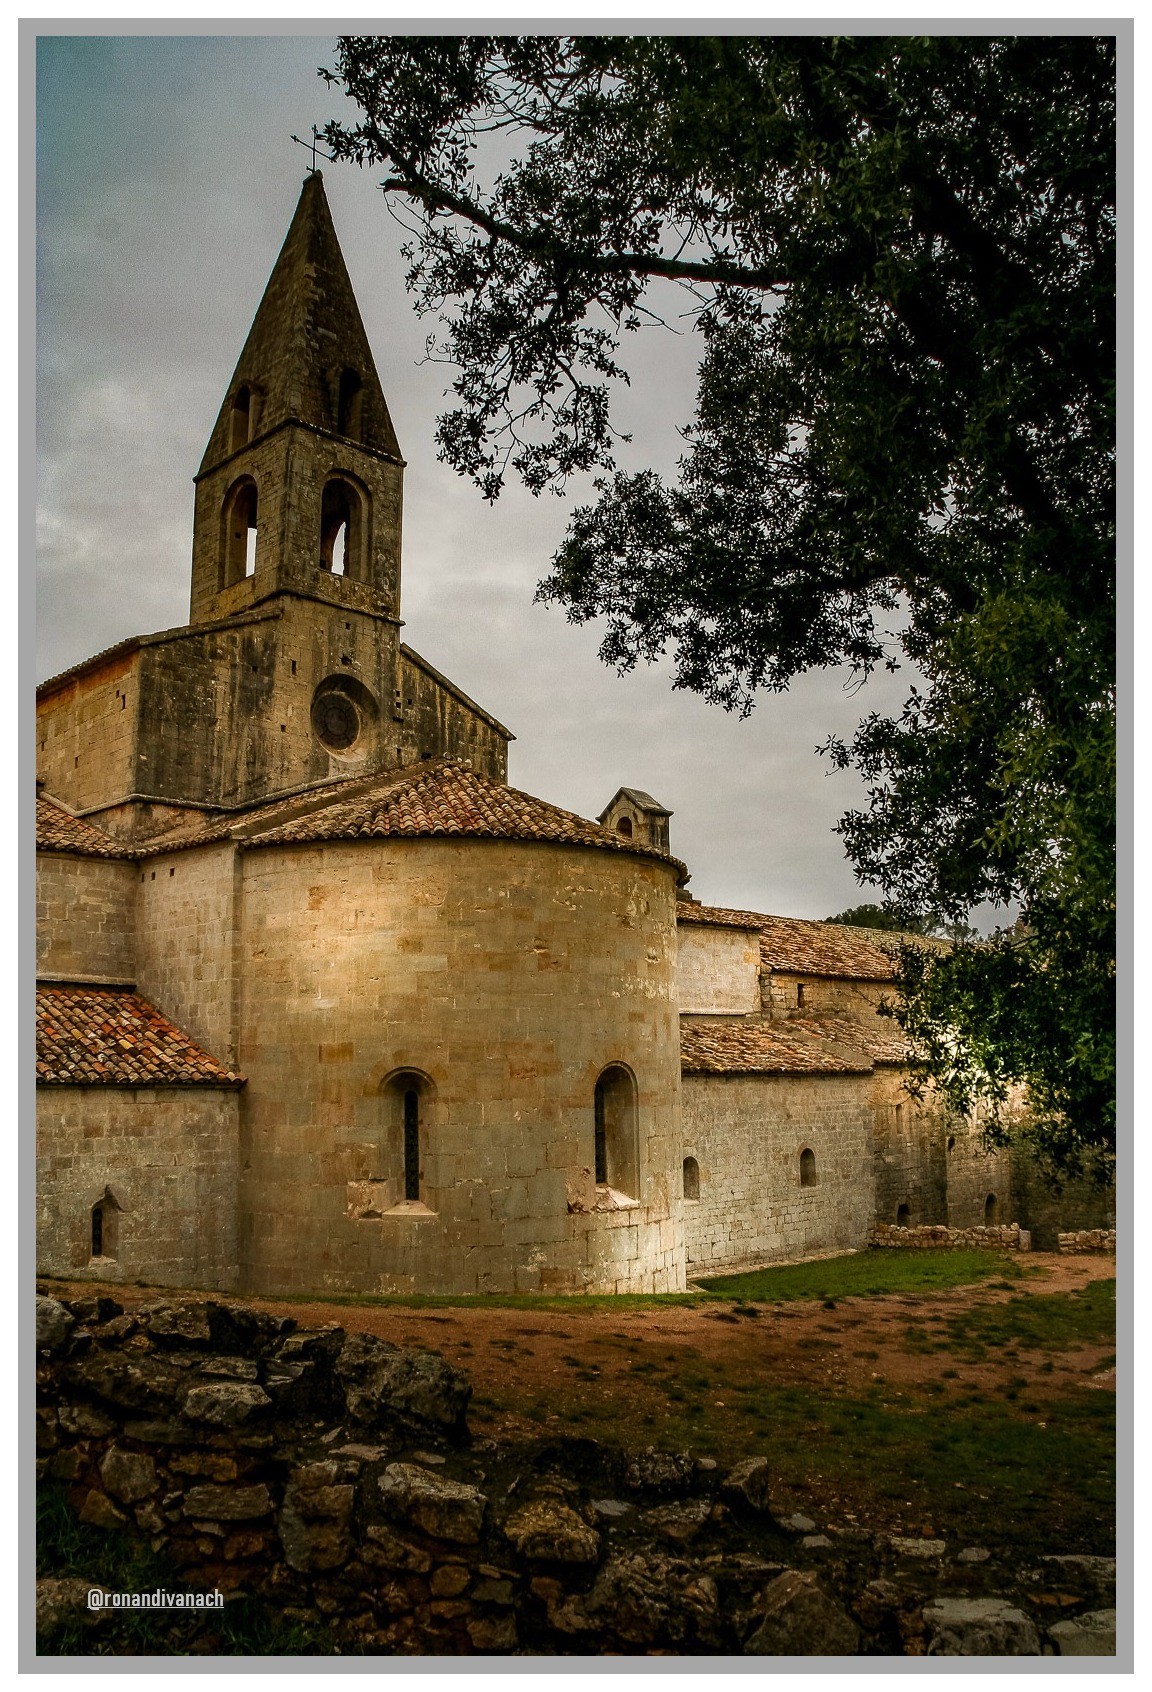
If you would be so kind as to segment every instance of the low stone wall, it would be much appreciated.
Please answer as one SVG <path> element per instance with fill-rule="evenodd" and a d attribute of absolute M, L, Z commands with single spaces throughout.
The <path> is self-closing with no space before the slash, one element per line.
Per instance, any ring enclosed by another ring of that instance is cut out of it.
<path fill-rule="evenodd" d="M 807 1655 L 1036 1654 L 1057 1649 L 1111 1650 L 1096 1614 L 1109 1599 L 1115 1568 L 1106 1558 L 1057 1558 L 1061 1592 L 1078 1591 L 1079 1632 L 1067 1647 L 1044 1635 L 1047 1612 L 1031 1616 L 1029 1593 L 1049 1576 L 1016 1571 L 1017 1547 L 1007 1561 L 944 1539 L 900 1539 L 773 1514 L 769 1459 L 753 1455 L 728 1468 L 687 1452 L 622 1449 L 571 1436 L 513 1444 L 471 1440 L 465 1418 L 469 1381 L 445 1359 L 330 1326 L 313 1330 L 238 1303 L 147 1303 L 131 1309 L 98 1296 L 37 1300 L 39 1479 L 62 1490 L 82 1524 L 139 1540 L 131 1567 L 150 1554 L 168 1590 L 223 1592 L 226 1601 L 261 1602 L 279 1624 L 307 1628 L 316 1650 L 349 1655 Z M 133 1615 L 86 1608 L 91 1580 L 73 1563 L 38 1580 L 38 1649 L 42 1655 L 139 1652 L 139 1636 L 120 1634 Z M 177 1613 L 150 1654 L 228 1654 L 211 1612 Z"/>
<path fill-rule="evenodd" d="M 1084 1229 L 1076 1231 L 1059 1233 L 1057 1239 L 1057 1248 L 1060 1253 L 1068 1254 L 1105 1253 L 1116 1254 L 1116 1229 Z"/>
<path fill-rule="evenodd" d="M 870 1244 L 876 1247 L 914 1249 L 992 1249 L 1027 1251 L 1031 1249 L 1031 1235 L 1016 1224 L 954 1228 L 941 1225 L 920 1225 L 912 1227 L 901 1227 L 879 1222 L 873 1227 Z"/>

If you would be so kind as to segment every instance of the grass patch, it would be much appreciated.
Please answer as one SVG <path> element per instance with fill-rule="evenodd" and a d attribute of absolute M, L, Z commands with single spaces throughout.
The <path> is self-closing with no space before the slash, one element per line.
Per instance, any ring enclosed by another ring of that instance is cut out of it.
<path fill-rule="evenodd" d="M 821 1261 L 761 1269 L 738 1275 L 711 1277 L 699 1283 L 706 1295 L 764 1302 L 806 1300 L 833 1301 L 844 1297 L 929 1292 L 980 1283 L 1009 1274 L 1003 1255 L 988 1250 L 950 1251 L 877 1249 Z"/>
<path fill-rule="evenodd" d="M 994 1351 L 1012 1359 L 1020 1347 L 1030 1351 L 1062 1350 L 1078 1346 L 1113 1342 L 1116 1329 L 1115 1280 L 1090 1281 L 1082 1290 L 1069 1293 L 1034 1295 L 997 1304 L 981 1304 L 952 1315 L 947 1321 L 946 1336 L 938 1343 L 976 1360 Z"/>

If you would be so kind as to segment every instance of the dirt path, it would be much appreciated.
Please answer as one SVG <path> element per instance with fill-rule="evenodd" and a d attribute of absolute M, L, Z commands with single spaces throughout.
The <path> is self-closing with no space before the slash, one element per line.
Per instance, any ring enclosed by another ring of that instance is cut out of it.
<path fill-rule="evenodd" d="M 251 1298 L 243 1302 L 294 1318 L 302 1328 L 332 1323 L 410 1347 L 436 1350 L 466 1370 L 475 1388 L 473 1426 L 512 1435 L 590 1415 L 611 1397 L 622 1431 L 635 1422 L 653 1428 L 674 1379 L 692 1393 L 708 1393 L 711 1409 L 726 1409 L 724 1394 L 767 1384 L 858 1396 L 879 1383 L 992 1398 L 1056 1394 L 1088 1384 L 1114 1386 L 1113 1344 L 1031 1352 L 1018 1345 L 978 1358 L 949 1346 L 949 1326 L 971 1309 L 1019 1297 L 1073 1292 L 1116 1272 L 1112 1259 L 1035 1254 L 1029 1265 L 1040 1272 L 1007 1288 L 981 1285 L 922 1295 L 881 1295 L 838 1298 L 833 1309 L 811 1302 L 737 1306 L 715 1303 L 622 1309 L 524 1310 L 473 1306 L 422 1308 Z M 166 1295 L 154 1289 L 107 1287 L 124 1306 Z M 67 1297 L 93 1291 L 92 1282 L 56 1283 Z"/>

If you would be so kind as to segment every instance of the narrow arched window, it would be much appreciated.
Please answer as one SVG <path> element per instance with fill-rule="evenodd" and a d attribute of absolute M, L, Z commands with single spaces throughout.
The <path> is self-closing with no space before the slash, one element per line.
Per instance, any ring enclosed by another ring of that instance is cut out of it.
<path fill-rule="evenodd" d="M 635 1082 L 630 1072 L 621 1065 L 611 1065 L 603 1071 L 596 1083 L 594 1098 L 594 1158 L 596 1183 L 635 1198 L 638 1188 L 637 1108 Z"/>
<path fill-rule="evenodd" d="M 800 1187 L 814 1187 L 817 1183 L 816 1161 L 814 1153 L 811 1149 L 805 1148 L 800 1155 Z"/>
<path fill-rule="evenodd" d="M 366 492 L 349 477 L 336 476 L 329 479 L 323 490 L 321 508 L 319 566 L 332 574 L 363 580 L 367 574 L 366 564 L 368 501 Z"/>
<path fill-rule="evenodd" d="M 616 830 L 619 835 L 629 839 L 633 837 L 633 824 L 631 819 L 627 816 L 623 816 L 618 819 L 616 826 Z"/>
<path fill-rule="evenodd" d="M 103 1197 L 93 1205 L 90 1215 L 90 1253 L 92 1258 L 116 1259 L 117 1254 L 119 1205 L 110 1190 L 106 1188 Z"/>
<path fill-rule="evenodd" d="M 229 586 L 254 574 L 255 568 L 258 519 L 258 494 L 255 481 L 250 477 L 242 477 L 232 488 L 226 497 L 224 509 L 224 535 L 222 585 Z"/>
<path fill-rule="evenodd" d="M 403 1094 L 403 1145 L 404 1195 L 406 1200 L 420 1200 L 419 1093 L 415 1087 L 408 1087 Z"/>
<path fill-rule="evenodd" d="M 997 1197 L 995 1193 L 989 1193 L 986 1198 L 984 1206 L 984 1226 L 998 1226 L 999 1214 L 999 1206 Z"/>
<path fill-rule="evenodd" d="M 895 1123 L 897 1134 L 903 1131 L 905 1120 L 905 1105 L 901 1102 L 897 1102 L 894 1107 Z"/>
<path fill-rule="evenodd" d="M 956 1137 L 953 1135 L 948 1135 L 946 1145 L 946 1150 L 948 1154 L 953 1153 L 956 1143 Z"/>
<path fill-rule="evenodd" d="M 805 984 L 801 983 L 797 985 L 797 1007 L 801 1009 L 805 1007 L 806 999 L 806 988 Z"/>
<path fill-rule="evenodd" d="M 337 419 L 337 432 L 352 440 L 361 441 L 363 437 L 363 385 L 359 374 L 354 370 L 347 368 L 342 371 L 339 387 Z"/>
<path fill-rule="evenodd" d="M 427 1175 L 429 1155 L 429 1136 L 434 1088 L 430 1079 L 419 1071 L 403 1070 L 391 1073 L 381 1087 L 382 1114 L 379 1164 L 372 1178 L 388 1188 L 381 1200 L 385 1214 L 396 1208 L 403 1212 L 405 1205 L 418 1204 L 425 1210 L 429 1203 L 429 1181 Z"/>
<path fill-rule="evenodd" d="M 700 1178 L 698 1161 L 693 1157 L 689 1156 L 683 1160 L 683 1197 L 687 1200 L 698 1200 L 700 1195 Z"/>
<path fill-rule="evenodd" d="M 896 1217 L 896 1226 L 902 1228 L 907 1228 L 910 1226 L 911 1216 L 910 1208 L 905 1202 L 898 1206 Z"/>

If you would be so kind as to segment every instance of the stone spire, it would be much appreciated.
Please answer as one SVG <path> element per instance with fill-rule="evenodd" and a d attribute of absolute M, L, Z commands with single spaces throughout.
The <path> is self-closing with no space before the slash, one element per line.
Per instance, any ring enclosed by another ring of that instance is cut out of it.
<path fill-rule="evenodd" d="M 234 453 L 289 422 L 348 438 L 399 462 L 400 450 L 328 206 L 321 173 L 306 177 L 296 211 L 259 306 L 199 468 L 202 476 Z"/>
<path fill-rule="evenodd" d="M 399 619 L 402 458 L 319 174 L 308 176 L 215 423 L 197 479 L 190 620 L 194 623 L 245 612 L 283 592 Z"/>

